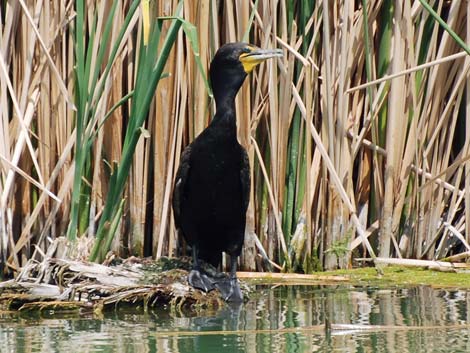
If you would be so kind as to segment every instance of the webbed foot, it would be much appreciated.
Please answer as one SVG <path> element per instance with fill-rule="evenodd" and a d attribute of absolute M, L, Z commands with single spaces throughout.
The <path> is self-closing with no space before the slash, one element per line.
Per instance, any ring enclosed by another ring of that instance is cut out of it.
<path fill-rule="evenodd" d="M 227 278 L 215 282 L 215 286 L 221 293 L 224 300 L 228 302 L 240 303 L 243 302 L 243 295 L 240 288 L 237 277 Z"/>
<path fill-rule="evenodd" d="M 209 278 L 211 279 L 213 283 L 214 283 L 221 279 L 227 278 L 227 275 L 223 272 L 219 272 L 215 267 L 210 264 L 205 262 L 206 261 L 200 261 L 199 266 L 200 272 L 204 274 Z"/>
<path fill-rule="evenodd" d="M 198 271 L 200 270 L 192 269 L 188 276 L 188 281 L 191 286 L 198 289 L 208 292 L 214 289 L 215 289 L 214 283 L 213 282 L 210 277 L 203 272 Z"/>

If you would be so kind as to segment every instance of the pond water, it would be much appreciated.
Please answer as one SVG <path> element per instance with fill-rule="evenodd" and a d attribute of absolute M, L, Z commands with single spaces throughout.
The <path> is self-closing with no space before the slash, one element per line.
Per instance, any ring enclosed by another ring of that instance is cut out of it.
<path fill-rule="evenodd" d="M 157 311 L 120 310 L 100 317 L 78 318 L 59 317 L 45 313 L 40 318 L 0 312 L 0 352 L 65 352 L 69 353 L 92 352 L 178 352 L 182 353 L 203 352 L 231 353 L 236 352 L 399 352 L 470 352 L 470 291 L 434 289 L 427 287 L 395 288 L 384 289 L 330 285 L 326 286 L 282 286 L 274 287 L 258 286 L 247 303 L 198 316 L 185 315 L 162 309 Z"/>

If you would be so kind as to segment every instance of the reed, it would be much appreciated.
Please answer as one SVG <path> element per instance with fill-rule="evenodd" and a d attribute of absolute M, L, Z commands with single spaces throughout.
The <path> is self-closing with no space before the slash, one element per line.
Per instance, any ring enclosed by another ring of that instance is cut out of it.
<path fill-rule="evenodd" d="M 263 271 L 272 268 L 308 273 L 321 268 L 351 267 L 355 258 L 380 256 L 428 260 L 450 257 L 468 251 L 470 215 L 469 177 L 470 131 L 466 123 L 469 109 L 467 43 L 470 30 L 467 2 L 409 0 L 333 1 L 290 0 L 282 1 L 208 1 L 68 0 L 59 2 L 22 0 L 0 2 L 0 259 L 1 273 L 14 273 L 30 259 L 42 259 L 55 238 L 66 235 L 73 242 L 87 238 L 94 244 L 89 257 L 99 262 L 110 249 L 123 256 L 178 256 L 186 253 L 184 241 L 176 236 L 170 204 L 173 180 L 183 148 L 206 127 L 214 110 L 207 74 L 210 60 L 219 46 L 225 42 L 245 40 L 262 47 L 284 49 L 284 58 L 262 64 L 247 80 L 237 99 L 239 141 L 247 148 L 252 168 L 252 193 L 247 217 L 246 242 L 241 262 L 244 270 Z"/>

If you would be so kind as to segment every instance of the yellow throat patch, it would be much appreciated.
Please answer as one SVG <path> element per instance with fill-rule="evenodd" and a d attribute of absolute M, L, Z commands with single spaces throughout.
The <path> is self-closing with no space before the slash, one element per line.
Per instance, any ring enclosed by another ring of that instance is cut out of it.
<path fill-rule="evenodd" d="M 250 57 L 250 52 L 246 53 L 242 53 L 239 58 L 239 59 L 243 66 L 244 70 L 247 74 L 251 73 L 255 67 L 263 61 L 265 60 L 253 57 Z M 256 50 L 257 48 L 249 46 L 247 47 L 251 50 Z"/>

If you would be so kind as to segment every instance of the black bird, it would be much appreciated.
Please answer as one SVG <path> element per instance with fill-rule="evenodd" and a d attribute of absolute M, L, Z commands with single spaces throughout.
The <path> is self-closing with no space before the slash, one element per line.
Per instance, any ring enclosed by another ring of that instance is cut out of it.
<path fill-rule="evenodd" d="M 212 60 L 210 68 L 210 77 L 216 105 L 216 113 L 210 125 L 183 151 L 179 168 L 176 176 L 173 195 L 173 208 L 176 227 L 192 248 L 193 268 L 189 275 L 188 280 L 191 286 L 207 291 L 219 287 L 226 301 L 242 301 L 242 296 L 236 276 L 237 259 L 240 254 L 244 240 L 246 217 L 250 191 L 250 168 L 247 153 L 237 140 L 235 98 L 248 73 L 257 65 L 266 59 L 282 56 L 282 50 L 263 50 L 247 43 L 228 43 L 219 49 Z M 217 268 L 221 261 L 223 251 L 230 255 L 231 262 L 229 279 L 222 275 L 203 270 L 200 264 L 201 259 Z"/>

